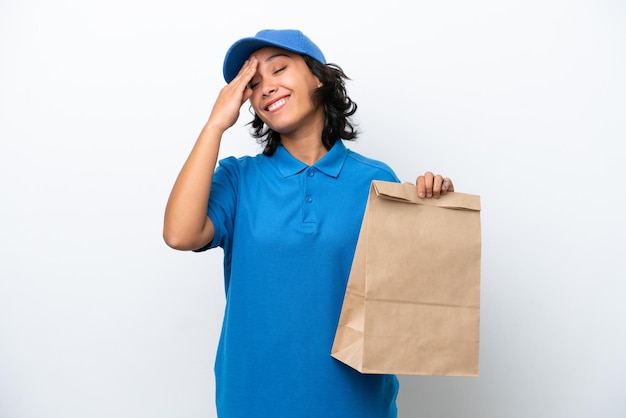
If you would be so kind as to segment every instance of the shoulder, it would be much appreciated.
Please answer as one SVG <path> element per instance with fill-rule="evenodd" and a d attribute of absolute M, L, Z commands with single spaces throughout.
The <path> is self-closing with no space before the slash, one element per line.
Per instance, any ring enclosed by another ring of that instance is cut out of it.
<path fill-rule="evenodd" d="M 243 156 L 231 156 L 225 157 L 219 160 L 219 166 L 230 167 L 236 167 L 234 166 L 241 167 L 246 166 L 250 164 L 258 164 L 266 158 L 263 154 L 259 154 L 254 156 L 247 155 Z"/>
<path fill-rule="evenodd" d="M 225 157 L 219 160 L 218 165 L 218 171 L 225 171 L 233 173 L 238 173 L 245 172 L 251 169 L 253 169 L 261 165 L 268 158 L 261 154 L 253 156 L 248 155 L 244 156 L 231 156 Z"/>
<path fill-rule="evenodd" d="M 365 156 L 352 150 L 348 149 L 347 152 L 347 161 L 351 162 L 351 163 L 361 167 L 361 168 L 365 168 L 385 176 L 392 180 L 397 180 L 397 176 L 391 167 L 385 162 L 368 157 Z"/>
<path fill-rule="evenodd" d="M 219 160 L 213 176 L 213 184 L 231 185 L 228 187 L 237 187 L 236 185 L 242 182 L 247 182 L 250 178 L 254 178 L 258 175 L 260 168 L 263 164 L 261 164 L 265 157 L 261 155 L 259 156 L 231 156 L 225 157 Z"/>

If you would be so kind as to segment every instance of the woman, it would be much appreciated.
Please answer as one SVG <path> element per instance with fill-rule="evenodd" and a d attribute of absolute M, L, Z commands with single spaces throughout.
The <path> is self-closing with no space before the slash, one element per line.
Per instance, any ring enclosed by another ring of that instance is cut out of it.
<path fill-rule="evenodd" d="M 393 170 L 383 163 L 358 154 L 346 148 L 343 141 L 355 139 L 358 134 L 350 119 L 358 106 L 346 95 L 344 71 L 334 64 L 327 64 L 322 51 L 307 37 L 298 30 L 264 30 L 251 37 L 236 41 L 226 54 L 223 71 L 227 84 L 220 92 L 209 117 L 175 183 L 165 211 L 164 240 L 174 249 L 200 251 L 216 247 L 223 247 L 226 303 L 223 325 L 215 363 L 217 408 L 219 417 L 287 417 L 291 418 L 316 417 L 395 417 L 398 382 L 394 375 L 364 375 L 330 357 L 330 353 L 371 180 L 399 181 Z M 222 134 L 237 121 L 242 104 L 248 100 L 255 114 L 251 129 L 264 148 L 260 155 L 217 160 Z M 416 192 L 422 197 L 437 197 L 454 189 L 450 179 L 427 172 L 417 179 Z"/>

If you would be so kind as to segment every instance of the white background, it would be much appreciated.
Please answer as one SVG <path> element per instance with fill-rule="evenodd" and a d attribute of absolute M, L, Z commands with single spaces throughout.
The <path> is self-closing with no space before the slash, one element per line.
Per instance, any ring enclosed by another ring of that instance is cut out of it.
<path fill-rule="evenodd" d="M 363 135 L 351 148 L 389 164 L 407 182 L 429 169 L 452 177 L 458 191 L 481 195 L 483 234 L 480 377 L 472 378 L 401 376 L 400 417 L 555 418 L 626 416 L 626 258 L 624 241 L 626 106 L 626 4 L 619 0 L 580 0 L 365 2 L 314 1 L 310 3 L 244 0 L 239 2 L 118 0 L 100 1 L 1 0 L 0 19 L 0 418 L 214 417 L 213 363 L 224 303 L 220 249 L 201 255 L 170 250 L 161 239 L 163 209 L 173 182 L 222 86 L 222 59 L 231 42 L 265 28 L 300 28 L 321 47 L 329 61 L 341 65 L 351 78 L 349 93 L 359 105 L 358 118 Z M 258 149 L 244 124 L 250 120 L 245 105 L 241 122 L 226 134 L 222 155 L 257 153 Z"/>

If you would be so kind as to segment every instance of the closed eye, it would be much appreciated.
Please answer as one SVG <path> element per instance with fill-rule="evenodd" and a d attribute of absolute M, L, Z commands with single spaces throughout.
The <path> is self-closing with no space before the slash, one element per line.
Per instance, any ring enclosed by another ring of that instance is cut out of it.
<path fill-rule="evenodd" d="M 282 72 L 287 69 L 287 65 L 283 65 L 285 66 L 280 67 L 274 71 L 273 70 L 272 75 L 278 75 Z M 249 88 L 253 90 L 258 86 L 260 82 L 253 82 L 251 81 L 247 86 L 247 88 Z M 277 57 L 281 55 L 276 56 Z M 271 57 L 274 58 L 276 57 Z"/>

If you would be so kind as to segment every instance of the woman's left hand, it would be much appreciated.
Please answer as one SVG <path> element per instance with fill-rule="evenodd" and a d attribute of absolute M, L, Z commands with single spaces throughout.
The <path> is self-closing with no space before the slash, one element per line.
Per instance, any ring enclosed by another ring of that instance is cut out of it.
<path fill-rule="evenodd" d="M 429 171 L 428 171 L 423 175 L 418 176 L 416 182 L 418 197 L 423 198 L 432 198 L 430 197 L 438 198 L 442 195 L 444 195 L 448 192 L 454 192 L 454 186 L 452 180 L 439 174 L 436 175 Z"/>

